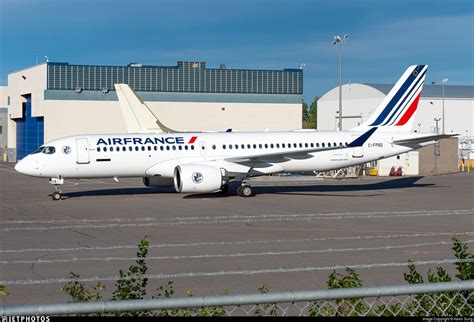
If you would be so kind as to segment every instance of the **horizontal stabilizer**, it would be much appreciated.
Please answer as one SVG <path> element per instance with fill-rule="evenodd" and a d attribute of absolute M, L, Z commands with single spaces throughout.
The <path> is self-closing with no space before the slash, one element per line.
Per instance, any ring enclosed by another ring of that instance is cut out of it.
<path fill-rule="evenodd" d="M 432 135 L 420 137 L 411 138 L 405 139 L 395 140 L 392 142 L 393 144 L 402 145 L 417 144 L 432 141 L 446 138 L 450 138 L 459 135 L 457 134 L 441 134 L 439 135 Z"/>

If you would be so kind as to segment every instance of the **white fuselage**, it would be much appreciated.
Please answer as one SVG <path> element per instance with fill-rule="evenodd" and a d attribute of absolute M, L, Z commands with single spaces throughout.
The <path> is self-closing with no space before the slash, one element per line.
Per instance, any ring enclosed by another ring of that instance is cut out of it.
<path fill-rule="evenodd" d="M 28 155 L 17 164 L 17 170 L 25 174 L 38 177 L 87 178 L 128 177 L 173 177 L 176 166 L 186 164 L 206 164 L 226 169 L 230 173 L 240 173 L 243 177 L 282 172 L 324 171 L 356 165 L 410 151 L 413 147 L 392 144 L 393 138 L 415 137 L 414 133 L 398 133 L 376 132 L 360 147 L 349 148 L 344 147 L 363 133 L 348 131 L 336 132 L 295 131 L 291 132 L 203 133 L 168 133 L 84 135 L 67 137 L 44 144 L 55 148 L 55 152 L 47 154 L 42 152 Z M 230 158 L 269 155 L 282 152 L 290 152 L 286 157 L 269 157 L 264 161 L 232 162 Z M 291 156 L 291 151 L 307 150 L 312 150 L 307 154 Z M 338 149 L 318 152 L 314 150 L 335 146 L 342 147 Z"/>

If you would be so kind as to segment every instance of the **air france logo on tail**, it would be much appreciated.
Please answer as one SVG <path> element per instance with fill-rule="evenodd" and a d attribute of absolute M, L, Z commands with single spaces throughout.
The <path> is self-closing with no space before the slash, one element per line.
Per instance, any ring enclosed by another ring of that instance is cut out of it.
<path fill-rule="evenodd" d="M 427 65 L 418 65 L 412 67 L 411 71 L 407 71 L 402 78 L 394 87 L 390 93 L 391 97 L 388 97 L 389 101 L 372 124 L 369 125 L 374 126 L 403 126 L 410 120 L 417 108 L 421 93 L 427 69 Z"/>

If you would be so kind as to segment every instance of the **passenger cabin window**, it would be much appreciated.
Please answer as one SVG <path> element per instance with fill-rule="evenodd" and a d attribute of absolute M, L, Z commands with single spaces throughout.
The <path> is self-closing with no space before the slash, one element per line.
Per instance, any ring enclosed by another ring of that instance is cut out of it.
<path fill-rule="evenodd" d="M 99 147 L 97 147 L 97 152 L 100 152 L 101 150 L 101 148 Z"/>

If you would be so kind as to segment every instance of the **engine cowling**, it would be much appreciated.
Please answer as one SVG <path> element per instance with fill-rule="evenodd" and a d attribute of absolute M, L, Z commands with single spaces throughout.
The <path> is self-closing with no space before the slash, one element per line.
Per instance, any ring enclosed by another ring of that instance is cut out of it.
<path fill-rule="evenodd" d="M 143 177 L 143 184 L 148 187 L 172 187 L 173 185 L 173 178 L 169 177 Z"/>
<path fill-rule="evenodd" d="M 177 192 L 188 193 L 207 193 L 216 191 L 220 189 L 224 183 L 221 169 L 207 165 L 188 164 L 184 165 L 176 166 L 174 173 L 174 185 Z"/>

